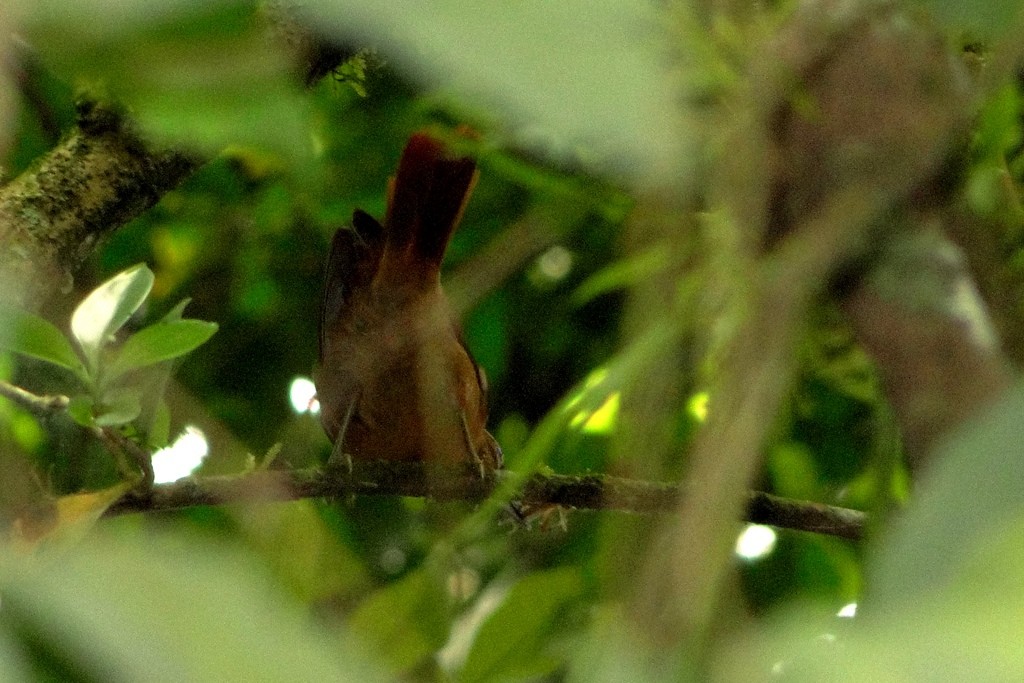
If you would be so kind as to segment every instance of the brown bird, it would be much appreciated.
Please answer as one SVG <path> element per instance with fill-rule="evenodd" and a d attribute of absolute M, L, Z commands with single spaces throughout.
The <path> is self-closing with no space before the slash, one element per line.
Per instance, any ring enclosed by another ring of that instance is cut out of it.
<path fill-rule="evenodd" d="M 401 158 L 396 176 L 389 182 L 387 210 L 383 225 L 360 209 L 354 212 L 351 229 L 339 229 L 334 236 L 328 263 L 320 325 L 318 362 L 313 374 L 321 409 L 321 423 L 335 447 L 330 460 L 350 464 L 354 460 L 426 461 L 440 463 L 472 463 L 484 471 L 502 467 L 502 450 L 485 428 L 487 413 L 485 377 L 465 345 L 440 284 L 440 267 L 447 245 L 461 217 L 478 175 L 473 159 L 452 156 L 441 142 L 423 132 L 410 137 Z"/>

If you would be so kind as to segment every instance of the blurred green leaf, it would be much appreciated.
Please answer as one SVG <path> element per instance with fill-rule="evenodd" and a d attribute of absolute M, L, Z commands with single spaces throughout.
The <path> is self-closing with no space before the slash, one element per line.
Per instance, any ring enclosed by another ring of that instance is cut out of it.
<path fill-rule="evenodd" d="M 84 380 L 86 376 L 85 368 L 66 337 L 52 324 L 37 316 L 19 309 L 3 306 L 0 310 L 0 349 L 4 349 L 49 362 L 72 371 L 75 375 Z"/>
<path fill-rule="evenodd" d="M 140 389 L 132 387 L 133 388 L 121 388 L 108 391 L 104 393 L 101 409 L 94 419 L 94 424 L 101 427 L 121 426 L 130 423 L 138 417 L 141 411 L 141 402 L 142 393 Z"/>
<path fill-rule="evenodd" d="M 773 444 L 765 461 L 772 480 L 773 490 L 781 495 L 799 499 L 814 500 L 819 498 L 821 485 L 812 455 L 806 445 L 792 442 Z"/>
<path fill-rule="evenodd" d="M 563 567 L 527 575 L 510 589 L 502 603 L 481 626 L 459 677 L 462 683 L 535 677 L 551 672 L 560 662 L 544 654 L 550 633 L 563 609 L 582 595 L 583 585 L 579 570 L 575 567 Z"/>
<path fill-rule="evenodd" d="M 997 159 L 1001 161 L 1004 154 L 1019 144 L 1022 136 L 1020 121 L 1021 112 L 1024 107 L 1024 99 L 1016 84 L 1010 83 L 998 89 L 987 99 L 978 115 L 976 133 L 973 140 L 973 152 L 976 157 L 982 159 Z"/>
<path fill-rule="evenodd" d="M 332 638 L 314 628 L 307 614 L 268 581 L 265 569 L 235 548 L 208 544 L 200 536 L 150 537 L 141 544 L 94 537 L 71 553 L 63 553 L 38 562 L 5 563 L 0 571 L 4 602 L 0 618 L 5 625 L 32 634 L 35 648 L 59 654 L 66 666 L 84 680 L 196 682 L 242 681 L 276 683 L 283 681 L 384 681 L 384 676 L 344 633 Z"/>
<path fill-rule="evenodd" d="M 158 449 L 168 445 L 169 441 L 171 416 L 166 401 L 161 398 L 155 402 L 155 408 L 153 412 L 153 418 L 146 431 L 147 446 L 151 449 Z"/>
<path fill-rule="evenodd" d="M 78 424 L 87 427 L 95 426 L 93 411 L 94 402 L 91 396 L 85 395 L 78 395 L 71 398 L 67 408 L 68 415 Z"/>
<path fill-rule="evenodd" d="M 1022 5 L 1019 0 L 985 0 L 970 2 L 959 0 L 916 0 L 919 4 L 931 10 L 948 29 L 959 32 L 966 32 L 974 39 L 993 41 L 1002 38 L 1007 30 L 1020 26 L 1021 12 Z"/>
<path fill-rule="evenodd" d="M 853 619 L 823 618 L 820 609 L 804 608 L 790 611 L 719 645 L 712 681 L 761 680 L 860 682 L 865 681 L 1014 681 L 1024 669 L 1024 651 L 1018 646 L 1024 633 L 1020 615 L 1024 613 L 1024 598 L 1019 588 L 1024 582 L 1024 555 L 1020 541 L 1024 526 L 1023 516 L 971 540 L 962 562 L 958 564 L 959 575 L 953 580 L 942 570 L 945 579 L 939 591 L 925 576 L 908 577 L 908 584 L 916 577 L 932 588 L 897 597 L 886 590 L 886 599 L 860 605 Z"/>
<path fill-rule="evenodd" d="M 218 329 L 216 323 L 189 319 L 164 322 L 158 322 L 141 330 L 129 337 L 118 351 L 108 370 L 107 379 L 113 380 L 127 372 L 181 356 L 188 353 L 207 341 Z"/>
<path fill-rule="evenodd" d="M 405 671 L 418 664 L 442 646 L 447 637 L 450 620 L 447 607 L 447 597 L 424 569 L 417 569 L 396 582 L 380 588 L 366 599 L 353 614 L 349 622 L 350 627 L 383 655 L 394 670 Z"/>
<path fill-rule="evenodd" d="M 652 4 L 635 0 L 530 0 L 513 3 L 483 4 L 461 0 L 446 0 L 420 6 L 396 1 L 368 3 L 315 1 L 303 4 L 328 32 L 357 43 L 381 44 L 384 54 L 424 81 L 501 111 L 520 142 L 550 156 L 584 160 L 601 169 L 627 175 L 637 182 L 676 181 L 684 165 L 697 157 L 684 151 L 690 141 L 682 123 L 679 81 L 670 69 L 668 31 Z M 699 33 L 686 38 L 700 39 Z"/>
<path fill-rule="evenodd" d="M 902 513 L 877 549 L 870 570 L 871 599 L 882 605 L 896 605 L 931 592 L 944 585 L 961 570 L 964 561 L 973 555 L 979 542 L 986 534 L 1024 515 L 1024 420 L 1024 387 L 1018 386 L 1001 400 L 940 445 L 932 456 L 928 476 L 917 484 L 912 505 Z"/>
<path fill-rule="evenodd" d="M 119 273 L 96 288 L 76 307 L 71 319 L 71 329 L 93 370 L 98 366 L 100 351 L 112 335 L 119 330 L 130 317 L 143 303 L 151 290 L 154 279 L 153 274 L 145 264 L 140 264 Z"/>
<path fill-rule="evenodd" d="M 652 683 L 666 681 L 687 681 L 691 679 L 671 670 L 671 663 L 660 670 L 652 664 L 665 664 L 667 659 L 656 659 L 649 643 L 637 634 L 631 622 L 634 617 L 623 612 L 621 604 L 598 604 L 594 610 L 591 627 L 574 649 L 566 680 L 570 683 L 619 683 L 625 681 L 632 683 Z"/>
<path fill-rule="evenodd" d="M 131 106 L 132 117 L 150 136 L 203 149 L 208 154 L 215 154 L 231 144 L 251 145 L 295 157 L 309 154 L 304 98 L 287 60 L 254 13 L 252 3 L 235 0 L 165 0 L 149 3 L 119 3 L 106 0 L 89 0 L 71 5 L 51 0 L 32 3 L 23 20 L 33 44 L 52 67 L 66 78 L 77 78 Z"/>
<path fill-rule="evenodd" d="M 16 641 L 16 636 L 8 626 L 0 618 L 0 680 L 9 681 L 27 681 L 34 680 L 24 650 Z"/>
<path fill-rule="evenodd" d="M 580 306 L 603 294 L 637 285 L 642 281 L 654 275 L 669 265 L 670 255 L 664 245 L 655 246 L 631 257 L 618 260 L 592 275 L 579 285 L 572 295 L 572 300 L 575 305 Z"/>

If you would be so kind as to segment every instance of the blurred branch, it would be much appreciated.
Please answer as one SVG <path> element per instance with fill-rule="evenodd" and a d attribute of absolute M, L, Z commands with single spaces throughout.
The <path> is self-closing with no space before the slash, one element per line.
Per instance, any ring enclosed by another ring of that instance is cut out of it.
<path fill-rule="evenodd" d="M 351 495 L 424 497 L 442 501 L 460 500 L 479 501 L 487 497 L 494 487 L 516 474 L 500 471 L 482 480 L 476 468 L 447 468 L 419 462 L 355 462 L 353 472 L 317 469 L 256 471 L 240 475 L 191 478 L 154 486 L 148 498 L 127 496 L 108 510 L 107 515 L 173 510 L 204 505 L 284 501 L 324 497 L 340 498 Z M 638 481 L 603 475 L 574 476 L 536 473 L 525 481 L 517 502 L 528 509 L 554 505 L 575 509 L 606 510 L 639 513 L 666 513 L 677 509 L 679 497 L 678 484 Z M 805 501 L 787 499 L 761 492 L 749 492 L 745 519 L 750 522 L 859 540 L 863 532 L 866 517 L 863 512 Z"/>
<path fill-rule="evenodd" d="M 1015 376 L 969 271 L 963 254 L 943 233 L 941 224 L 922 220 L 918 229 L 896 232 L 881 249 L 868 274 L 841 302 L 858 338 L 876 362 L 883 385 L 901 429 L 907 461 L 915 471 L 925 466 L 938 440 L 1004 394 L 1012 384 Z"/>
<path fill-rule="evenodd" d="M 735 521 L 741 510 L 796 369 L 794 352 L 810 306 L 855 265 L 865 266 L 895 230 L 908 230 L 910 208 L 941 206 L 948 201 L 946 170 L 957 163 L 970 122 L 965 114 L 971 95 L 943 40 L 928 27 L 915 25 L 888 3 L 838 3 L 804 2 L 756 54 L 746 82 L 723 107 L 722 125 L 732 133 L 720 159 L 711 195 L 736 231 L 718 256 L 735 264 L 731 296 L 732 325 L 720 347 L 709 417 L 688 458 L 692 495 L 682 498 L 677 515 L 655 543 L 632 614 L 655 642 L 669 650 L 680 646 L 699 662 L 720 611 L 722 591 L 731 563 Z M 799 104 L 805 97 L 815 104 L 813 117 Z"/>
<path fill-rule="evenodd" d="M 445 281 L 445 290 L 454 310 L 461 316 L 471 310 L 492 291 L 520 269 L 530 259 L 556 243 L 562 234 L 549 219 L 535 212 L 528 215 L 502 231 L 472 258 L 460 267 Z"/>
<path fill-rule="evenodd" d="M 80 104 L 78 128 L 24 173 L 0 189 L 0 281 L 0 285 L 10 299 L 33 306 L 58 290 L 70 290 L 73 275 L 104 237 L 150 208 L 168 191 L 175 187 L 198 167 L 200 160 L 179 150 L 155 150 L 141 140 L 118 113 L 92 102 Z"/>

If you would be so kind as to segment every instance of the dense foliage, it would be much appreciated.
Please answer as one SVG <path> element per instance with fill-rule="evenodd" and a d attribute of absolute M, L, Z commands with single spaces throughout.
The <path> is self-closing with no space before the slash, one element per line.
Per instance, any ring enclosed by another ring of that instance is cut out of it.
<path fill-rule="evenodd" d="M 733 361 L 728 339 L 750 319 L 746 289 L 761 279 L 743 225 L 749 197 L 734 186 L 760 164 L 758 143 L 736 111 L 764 115 L 774 94 L 745 80 L 774 57 L 795 3 L 684 3 L 657 10 L 636 1 L 517 3 L 500 10 L 454 1 L 416 9 L 397 3 L 306 2 L 301 9 L 241 2 L 64 3 L 47 0 L 0 11 L 1 37 L 20 66 L 6 84 L 19 100 L 0 137 L 7 179 L 30 173 L 76 126 L 76 103 L 100 100 L 122 113 L 147 144 L 184 150 L 204 161 L 183 183 L 94 249 L 73 285 L 39 311 L 52 327 L 4 312 L 5 325 L 39 335 L 1 340 L 0 377 L 38 395 L 71 395 L 70 409 L 37 413 L 0 399 L 0 510 L 7 540 L 0 565 L 0 678 L 7 680 L 609 680 L 751 679 L 926 680 L 997 678 L 1020 669 L 1021 549 L 1014 541 L 1021 521 L 1021 398 L 1011 391 L 976 425 L 941 441 L 923 484 L 904 463 L 899 423 L 878 373 L 840 305 L 834 272 L 811 287 L 776 408 L 754 428 L 762 436 L 749 486 L 783 496 L 868 511 L 872 521 L 864 542 L 778 529 L 765 553 L 731 554 L 735 569 L 716 585 L 707 624 L 695 634 L 662 619 L 661 571 L 677 557 L 664 546 L 668 516 L 549 509 L 522 524 L 506 513 L 485 517 L 477 504 L 382 496 L 197 507 L 173 512 L 98 518 L 132 484 L 97 429 L 112 426 L 144 448 L 157 449 L 198 428 L 210 449 L 195 477 L 318 466 L 331 450 L 316 416 L 288 398 L 295 379 L 308 377 L 316 354 L 322 277 L 331 235 L 357 208 L 381 216 L 388 182 L 408 134 L 425 127 L 446 138 L 463 122 L 480 132 L 464 149 L 478 159 L 481 178 L 445 260 L 445 285 L 490 385 L 491 427 L 511 472 L 607 473 L 653 481 L 683 481 L 700 433 L 729 418 L 714 389 Z M 978 277 L 982 293 L 1016 302 L 992 312 L 1012 361 L 1020 325 L 1021 241 L 1021 92 L 1010 68 L 1023 54 L 1003 43 L 1005 27 L 1022 25 L 1016 2 L 994 3 L 965 20 L 956 3 L 934 0 L 895 16 L 925 32 L 972 82 L 977 97 L 942 100 L 950 119 L 968 120 L 943 190 L 922 201 L 957 207 L 992 250 Z M 107 309 L 88 310 L 93 333 L 74 323 L 75 307 L 114 276 L 132 280 Z M 784 95 L 811 120 L 827 96 L 810 89 Z M 329 68 L 310 59 L 310 45 L 331 46 Z M 819 181 L 789 163 L 800 193 Z M 919 151 L 891 148 L 887 158 L 894 169 Z M 834 615 L 855 601 L 863 613 L 851 621 Z M 113 386 L 113 375 L 134 377 L 128 395 Z M 714 555 L 717 541 L 691 547 L 694 556 Z"/>

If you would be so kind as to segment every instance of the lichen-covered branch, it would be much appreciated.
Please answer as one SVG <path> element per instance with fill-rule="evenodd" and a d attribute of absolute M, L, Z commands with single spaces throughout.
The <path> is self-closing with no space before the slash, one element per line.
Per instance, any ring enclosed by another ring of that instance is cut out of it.
<path fill-rule="evenodd" d="M 102 238 L 152 207 L 168 191 L 175 187 L 198 167 L 199 159 L 178 150 L 156 150 L 136 135 L 118 113 L 90 102 L 80 105 L 79 124 L 60 144 L 0 190 L 0 286 L 7 300 L 33 307 L 57 291 L 70 291 L 74 274 Z"/>

